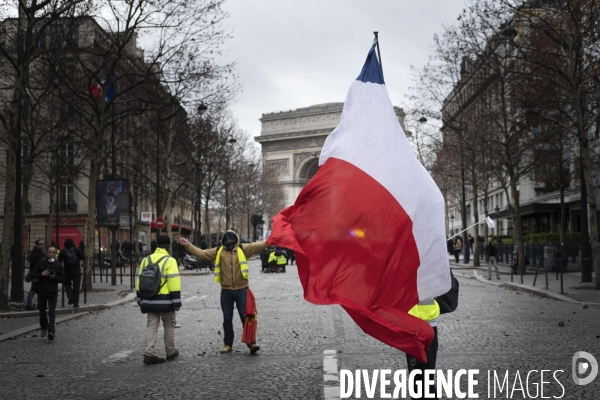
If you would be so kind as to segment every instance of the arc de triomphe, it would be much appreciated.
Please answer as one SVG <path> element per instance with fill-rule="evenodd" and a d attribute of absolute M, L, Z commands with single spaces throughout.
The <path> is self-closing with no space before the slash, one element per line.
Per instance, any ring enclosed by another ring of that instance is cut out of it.
<path fill-rule="evenodd" d="M 320 152 L 328 135 L 336 128 L 340 121 L 344 103 L 327 103 L 294 110 L 263 114 L 260 120 L 262 122 L 261 135 L 254 139 L 261 144 L 264 169 L 272 168 L 278 171 L 280 182 L 284 185 L 286 193 L 285 203 L 286 207 L 294 203 L 301 190 L 317 171 Z M 394 107 L 395 112 L 402 127 L 405 132 L 404 123 L 405 114 L 402 108 Z"/>

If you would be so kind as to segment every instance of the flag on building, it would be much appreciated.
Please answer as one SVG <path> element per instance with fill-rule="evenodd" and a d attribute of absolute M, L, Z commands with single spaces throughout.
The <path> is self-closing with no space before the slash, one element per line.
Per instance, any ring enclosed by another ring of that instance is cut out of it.
<path fill-rule="evenodd" d="M 486 222 L 488 226 L 490 229 L 494 229 L 495 227 L 495 223 L 488 215 L 486 218 Z"/>
<path fill-rule="evenodd" d="M 345 102 L 340 124 L 328 137 L 321 153 L 319 170 L 304 188 L 293 205 L 273 217 L 273 229 L 267 242 L 294 250 L 305 299 L 315 304 L 340 304 L 366 333 L 421 360 L 426 358 L 425 351 L 433 338 L 433 332 L 429 324 L 406 313 L 419 301 L 446 293 L 451 287 L 449 263 L 446 251 L 444 199 L 435 182 L 415 156 L 390 101 L 376 55 L 374 43 L 358 78 L 352 83 Z"/>
<path fill-rule="evenodd" d="M 105 81 L 104 80 L 100 83 L 97 83 L 90 86 L 88 90 L 92 95 L 96 99 L 100 99 Z M 114 78 L 110 78 L 108 87 L 106 92 L 105 99 L 106 102 L 110 102 L 114 96 L 115 90 Z"/>

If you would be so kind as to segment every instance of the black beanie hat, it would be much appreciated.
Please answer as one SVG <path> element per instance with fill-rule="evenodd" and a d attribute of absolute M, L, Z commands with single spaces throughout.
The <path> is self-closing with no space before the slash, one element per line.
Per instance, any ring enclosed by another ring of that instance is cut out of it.
<path fill-rule="evenodd" d="M 169 236 L 167 235 L 160 235 L 157 240 L 157 247 L 166 248 L 170 246 L 171 244 L 171 240 Z"/>

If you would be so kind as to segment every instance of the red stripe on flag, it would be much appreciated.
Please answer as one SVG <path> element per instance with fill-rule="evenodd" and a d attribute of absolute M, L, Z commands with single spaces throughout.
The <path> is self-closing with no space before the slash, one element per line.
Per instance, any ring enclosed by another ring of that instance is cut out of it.
<path fill-rule="evenodd" d="M 397 200 L 378 182 L 357 167 L 341 159 L 329 158 L 301 192 L 295 204 L 274 217 L 272 233 L 267 242 L 295 250 L 299 275 L 306 300 L 315 304 L 340 304 L 366 333 L 421 360 L 426 359 L 425 350 L 433 339 L 433 331 L 429 324 L 409 315 L 407 311 L 418 302 L 417 283 L 417 271 L 419 264 L 419 255 L 412 231 L 412 221 Z"/>

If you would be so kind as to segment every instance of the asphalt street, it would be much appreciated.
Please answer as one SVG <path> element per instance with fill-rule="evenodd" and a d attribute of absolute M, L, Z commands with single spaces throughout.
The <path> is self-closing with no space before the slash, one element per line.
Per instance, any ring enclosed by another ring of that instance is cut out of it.
<path fill-rule="evenodd" d="M 0 343 L 0 398 L 27 399 L 310 399 L 335 398 L 339 385 L 336 374 L 341 370 L 405 369 L 406 365 L 404 354 L 365 335 L 339 306 L 316 306 L 305 302 L 295 266 L 289 266 L 286 274 L 261 274 L 259 261 L 250 261 L 251 286 L 256 296 L 259 313 L 258 340 L 262 350 L 256 355 L 250 355 L 241 338 L 241 323 L 235 319 L 236 336 L 233 354 L 218 354 L 222 344 L 222 316 L 219 305 L 219 287 L 210 275 L 182 277 L 183 307 L 177 318 L 182 327 L 176 330 L 176 345 L 180 350 L 180 358 L 158 365 L 147 366 L 142 363 L 146 317 L 133 302 L 57 325 L 56 339 L 53 343 L 39 336 L 39 331 Z M 570 377 L 573 353 L 584 350 L 600 359 L 600 307 L 561 302 L 486 284 L 477 280 L 460 278 L 461 294 L 459 309 L 440 318 L 437 369 L 480 369 L 477 391 L 481 398 L 488 398 L 487 370 L 503 374 L 508 370 L 511 386 L 518 370 L 525 386 L 525 375 L 532 370 L 564 370 L 556 375 L 564 388 L 553 380 L 545 386 L 544 396 L 555 396 L 567 399 L 600 399 L 600 376 L 586 386 L 576 385 Z M 161 329 L 156 348 L 159 356 L 164 356 Z M 517 390 L 511 398 L 534 398 L 524 397 Z"/>

